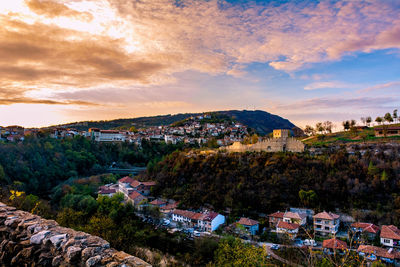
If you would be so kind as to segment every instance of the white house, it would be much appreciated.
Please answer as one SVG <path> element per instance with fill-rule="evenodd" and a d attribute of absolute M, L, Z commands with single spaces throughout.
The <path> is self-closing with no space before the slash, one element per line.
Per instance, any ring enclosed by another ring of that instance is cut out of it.
<path fill-rule="evenodd" d="M 125 134 L 115 130 L 101 130 L 97 128 L 90 128 L 89 131 L 92 140 L 99 142 L 124 142 L 125 140 Z"/>
<path fill-rule="evenodd" d="M 315 234 L 323 236 L 334 235 L 338 232 L 340 220 L 339 221 L 340 216 L 336 214 L 329 212 L 329 213 L 324 211 L 315 215 L 313 218 L 314 220 L 314 230 Z"/>
<path fill-rule="evenodd" d="M 302 226 L 306 225 L 307 221 L 307 214 L 305 213 L 300 213 L 287 211 L 287 212 L 284 213 L 283 218 L 282 220 L 287 223 L 295 223 L 301 226 Z"/>
<path fill-rule="evenodd" d="M 279 221 L 276 227 L 276 231 L 277 233 L 286 234 L 291 238 L 294 239 L 298 233 L 300 225 L 296 223 L 291 223 L 284 221 Z"/>
<path fill-rule="evenodd" d="M 215 212 L 206 212 L 202 214 L 202 215 L 198 220 L 198 227 L 203 230 L 210 232 L 214 231 L 221 225 L 225 223 L 225 216 L 222 215 Z"/>
<path fill-rule="evenodd" d="M 392 225 L 383 225 L 381 229 L 380 237 L 380 241 L 383 246 L 391 247 L 395 247 L 399 248 L 400 246 L 400 231 L 396 226 Z"/>

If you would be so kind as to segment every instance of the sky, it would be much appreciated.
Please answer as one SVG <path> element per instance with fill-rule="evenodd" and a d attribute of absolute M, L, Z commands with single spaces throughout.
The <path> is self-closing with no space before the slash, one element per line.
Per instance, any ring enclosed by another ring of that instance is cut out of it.
<path fill-rule="evenodd" d="M 400 107 L 400 0 L 313 1 L 149 0 L 13 0 L 0 2 L 0 125 L 22 125 L 26 127 L 38 127 L 84 120 L 100 120 L 192 112 L 201 112 L 234 109 L 262 110 L 285 117 L 300 127 L 322 121 L 331 120 L 340 128 L 341 121 L 368 116 L 375 118 Z"/>

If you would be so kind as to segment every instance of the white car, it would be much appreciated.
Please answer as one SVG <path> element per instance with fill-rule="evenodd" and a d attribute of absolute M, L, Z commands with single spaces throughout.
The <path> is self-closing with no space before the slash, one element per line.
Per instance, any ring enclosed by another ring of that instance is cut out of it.
<path fill-rule="evenodd" d="M 311 239 L 308 239 L 304 240 L 303 244 L 306 246 L 317 246 L 317 244 L 315 240 Z"/>
<path fill-rule="evenodd" d="M 201 233 L 197 231 L 194 231 L 193 234 L 193 236 L 198 237 L 202 236 L 201 235 Z"/>

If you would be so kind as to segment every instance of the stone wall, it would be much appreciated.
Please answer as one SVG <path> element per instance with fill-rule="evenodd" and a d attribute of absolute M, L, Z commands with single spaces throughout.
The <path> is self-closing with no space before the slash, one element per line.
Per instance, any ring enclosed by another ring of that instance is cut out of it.
<path fill-rule="evenodd" d="M 0 202 L 0 266 L 106 266 L 110 267 L 123 266 L 152 266 L 138 258 L 123 252 L 110 248 L 110 244 L 99 237 L 59 226 L 54 220 L 45 220 L 39 216 L 15 209 Z"/>
<path fill-rule="evenodd" d="M 239 152 L 256 151 L 277 152 L 284 151 L 299 152 L 303 152 L 305 148 L 304 144 L 300 141 L 292 137 L 287 138 L 269 138 L 251 145 L 245 145 L 238 142 L 234 143 L 230 146 L 219 148 L 222 150 L 226 150 L 229 152 Z"/>

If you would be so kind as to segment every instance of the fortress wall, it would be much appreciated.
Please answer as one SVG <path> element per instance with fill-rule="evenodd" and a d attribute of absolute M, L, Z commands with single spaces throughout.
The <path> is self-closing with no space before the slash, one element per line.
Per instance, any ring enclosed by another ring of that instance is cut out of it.
<path fill-rule="evenodd" d="M 0 202 L 0 266 L 105 266 L 112 267 L 121 266 L 150 267 L 151 265 L 138 258 L 121 251 L 110 248 L 110 244 L 99 237 L 59 226 L 54 220 L 45 220 L 39 216 L 15 209 Z"/>

